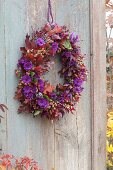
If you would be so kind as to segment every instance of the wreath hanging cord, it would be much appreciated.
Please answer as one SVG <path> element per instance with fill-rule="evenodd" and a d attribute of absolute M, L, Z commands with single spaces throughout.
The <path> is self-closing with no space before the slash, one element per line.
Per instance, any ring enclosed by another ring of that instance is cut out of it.
<path fill-rule="evenodd" d="M 52 11 L 51 0 L 48 0 L 48 9 L 47 16 L 47 20 L 49 23 L 54 23 L 52 22 L 54 21 Z M 51 22 L 50 21 L 50 16 L 51 18 Z"/>
<path fill-rule="evenodd" d="M 48 0 L 48 4 L 47 21 L 48 21 L 42 29 L 38 31 L 33 32 L 31 36 L 26 35 L 25 42 L 25 46 L 20 48 L 21 54 L 21 58 L 18 60 L 16 74 L 19 80 L 16 92 L 15 97 L 20 103 L 18 111 L 20 113 L 24 112 L 33 114 L 34 117 L 37 117 L 39 115 L 44 116 L 51 120 L 57 120 L 63 117 L 63 115 L 69 112 L 73 112 L 75 110 L 75 106 L 79 99 L 83 90 L 83 82 L 86 81 L 87 75 L 87 70 L 85 65 L 83 61 L 84 57 L 81 53 L 80 48 L 78 44 L 78 34 L 76 37 L 73 32 L 70 34 L 66 26 L 60 26 L 56 23 L 53 22 L 53 18 L 51 6 L 51 2 L 52 1 Z M 59 70 L 59 75 L 64 78 L 64 84 L 57 84 L 56 87 L 50 84 L 48 80 L 47 82 L 43 77 L 50 69 L 58 54 L 59 58 L 60 56 L 62 67 L 60 71 Z"/>

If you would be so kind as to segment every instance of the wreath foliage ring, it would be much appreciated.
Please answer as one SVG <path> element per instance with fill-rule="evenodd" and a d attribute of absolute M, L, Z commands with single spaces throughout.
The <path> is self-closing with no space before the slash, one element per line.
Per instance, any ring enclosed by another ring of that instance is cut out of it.
<path fill-rule="evenodd" d="M 80 48 L 78 45 L 78 36 L 75 36 L 73 32 L 70 34 L 68 29 L 64 26 L 60 26 L 56 24 L 51 24 L 47 23 L 40 31 L 33 32 L 32 36 L 27 35 L 25 41 L 25 47 L 20 48 L 22 55 L 18 62 L 17 66 L 16 75 L 19 79 L 19 81 L 15 95 L 15 98 L 21 103 L 18 110 L 20 113 L 23 112 L 32 113 L 35 117 L 39 115 L 45 116 L 49 119 L 53 120 L 61 118 L 67 112 L 73 112 L 74 106 L 79 100 L 81 93 L 83 89 L 83 83 L 86 79 L 87 75 L 87 70 L 83 62 L 84 57 L 81 53 Z M 44 74 L 48 72 L 54 60 L 57 55 L 58 54 L 61 60 L 62 64 L 62 68 L 59 72 L 60 76 L 64 77 L 64 84 L 59 84 L 55 87 L 53 86 L 47 81 L 42 78 Z"/>

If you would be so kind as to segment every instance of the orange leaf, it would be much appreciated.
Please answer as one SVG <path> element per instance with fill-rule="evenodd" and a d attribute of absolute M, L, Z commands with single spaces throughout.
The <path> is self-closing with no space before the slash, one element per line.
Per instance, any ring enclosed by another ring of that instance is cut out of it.
<path fill-rule="evenodd" d="M 45 94 L 48 92 L 52 93 L 51 92 L 56 88 L 54 86 L 50 85 L 50 83 L 46 84 L 44 91 L 44 95 Z"/>
<path fill-rule="evenodd" d="M 62 28 L 56 25 L 54 29 L 49 32 L 48 35 L 50 36 L 54 34 L 59 33 L 62 31 Z"/>
<path fill-rule="evenodd" d="M 0 170 L 6 170 L 6 166 L 0 165 Z"/>
<path fill-rule="evenodd" d="M 56 25 L 54 29 L 55 33 L 59 33 L 63 30 L 62 29 L 61 27 Z"/>

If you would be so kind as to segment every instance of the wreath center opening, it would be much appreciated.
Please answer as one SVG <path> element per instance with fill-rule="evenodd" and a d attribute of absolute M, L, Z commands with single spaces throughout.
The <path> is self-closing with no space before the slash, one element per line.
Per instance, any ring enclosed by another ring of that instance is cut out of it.
<path fill-rule="evenodd" d="M 60 57 L 57 53 L 54 57 L 54 59 L 51 65 L 51 67 L 47 73 L 46 72 L 44 76 L 43 74 L 43 79 L 46 80 L 52 85 L 56 87 L 58 83 L 59 84 L 62 84 L 63 86 L 64 81 L 64 77 L 63 76 L 61 77 L 59 72 L 62 68 L 62 62 Z"/>

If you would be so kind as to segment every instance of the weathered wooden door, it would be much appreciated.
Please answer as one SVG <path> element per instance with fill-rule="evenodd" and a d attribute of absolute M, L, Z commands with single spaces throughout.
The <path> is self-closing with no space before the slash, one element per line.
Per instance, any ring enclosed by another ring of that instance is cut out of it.
<path fill-rule="evenodd" d="M 105 42 L 104 19 L 104 0 L 52 0 L 53 11 L 55 20 L 59 24 L 68 26 L 71 31 L 75 31 L 75 33 L 80 35 L 82 52 L 86 54 L 86 58 L 85 61 L 89 72 L 88 77 L 88 81 L 84 84 L 85 89 L 75 114 L 66 116 L 61 120 L 58 123 L 52 124 L 48 121 L 40 118 L 34 119 L 29 115 L 23 115 L 25 114 L 18 115 L 17 112 L 18 103 L 13 98 L 17 83 L 14 71 L 15 70 L 17 61 L 20 55 L 19 50 L 20 46 L 24 45 L 24 39 L 26 34 L 31 32 L 31 26 L 35 28 L 40 28 L 46 22 L 47 4 L 47 0 L 0 0 L 0 74 L 0 103 L 6 103 L 9 109 L 5 117 L 2 121 L 0 132 L 0 147 L 1 153 L 10 153 L 20 157 L 21 156 L 26 155 L 31 157 L 38 161 L 40 166 L 45 170 L 51 170 L 52 167 L 56 170 L 105 170 L 105 105 L 106 101 L 105 96 Z M 58 82 L 58 77 L 54 75 L 55 73 L 55 69 L 50 81 Z"/>

